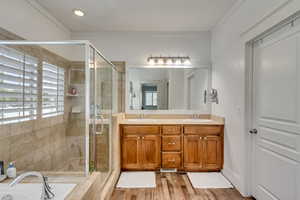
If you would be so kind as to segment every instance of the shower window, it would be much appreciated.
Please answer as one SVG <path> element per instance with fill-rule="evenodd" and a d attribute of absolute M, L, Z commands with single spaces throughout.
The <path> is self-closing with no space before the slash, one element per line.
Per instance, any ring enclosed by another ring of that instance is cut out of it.
<path fill-rule="evenodd" d="M 0 49 L 0 124 L 5 124 L 12 123 L 34 119 L 36 119 L 37 109 L 37 72 L 38 60 L 34 57 L 24 54 L 14 49 L 1 46 Z"/>
<path fill-rule="evenodd" d="M 64 69 L 55 65 L 50 64 L 45 62 L 43 62 L 43 98 L 42 113 L 42 117 L 48 117 L 53 116 L 60 115 L 64 113 Z"/>

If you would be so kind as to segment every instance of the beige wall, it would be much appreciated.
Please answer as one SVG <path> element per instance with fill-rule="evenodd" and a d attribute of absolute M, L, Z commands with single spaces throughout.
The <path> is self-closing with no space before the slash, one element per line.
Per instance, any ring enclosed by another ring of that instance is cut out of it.
<path fill-rule="evenodd" d="M 68 150 L 66 145 L 65 124 L 62 116 L 47 118 L 5 125 L 0 126 L 1 131 L 0 138 L 0 160 L 4 160 L 7 168 L 8 162 L 15 162 L 18 171 L 27 171 L 31 170 L 46 171 L 51 171 L 60 168 L 64 163 Z"/>
<path fill-rule="evenodd" d="M 42 60 L 58 66 L 65 68 L 65 95 L 69 88 L 68 83 L 69 69 L 72 63 L 64 58 L 38 46 L 9 46 L 39 59 L 38 74 L 38 98 L 37 119 L 23 122 L 4 125 L 0 125 L 0 160 L 4 160 L 6 168 L 9 162 L 15 162 L 18 171 L 38 170 L 41 171 L 84 171 L 84 164 L 83 160 L 84 156 L 84 127 L 83 123 L 84 115 L 80 117 L 79 124 L 70 113 L 72 104 L 72 101 L 69 97 L 65 96 L 65 114 L 59 116 L 44 118 L 41 117 L 42 103 Z M 21 38 L 0 28 L 0 40 L 20 40 Z M 76 131 L 72 131 L 73 127 Z"/>

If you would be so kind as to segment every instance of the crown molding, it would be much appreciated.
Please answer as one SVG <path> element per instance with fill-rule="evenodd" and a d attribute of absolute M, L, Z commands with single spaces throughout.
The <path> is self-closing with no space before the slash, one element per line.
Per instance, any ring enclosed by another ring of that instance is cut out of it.
<path fill-rule="evenodd" d="M 26 1 L 31 7 L 35 9 L 41 14 L 44 16 L 53 23 L 60 29 L 69 35 L 71 35 L 71 31 L 61 22 L 55 17 L 47 10 L 42 6 L 35 0 L 26 0 Z"/>
<path fill-rule="evenodd" d="M 239 9 L 246 0 L 238 0 L 226 13 L 212 28 L 211 30 L 212 32 L 220 25 L 226 22 L 236 11 L 237 10 Z"/>

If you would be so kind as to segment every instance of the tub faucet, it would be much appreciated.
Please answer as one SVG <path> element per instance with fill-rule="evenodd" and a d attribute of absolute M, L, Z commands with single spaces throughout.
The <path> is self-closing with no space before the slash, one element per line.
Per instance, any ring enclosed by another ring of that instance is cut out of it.
<path fill-rule="evenodd" d="M 25 178 L 29 176 L 35 176 L 41 179 L 43 186 L 41 197 L 40 199 L 43 200 L 47 200 L 51 199 L 55 196 L 54 194 L 51 190 L 51 188 L 48 183 L 47 177 L 43 176 L 40 172 L 31 171 L 33 172 L 27 172 L 20 175 L 15 179 L 11 182 L 9 186 L 13 187 Z"/>

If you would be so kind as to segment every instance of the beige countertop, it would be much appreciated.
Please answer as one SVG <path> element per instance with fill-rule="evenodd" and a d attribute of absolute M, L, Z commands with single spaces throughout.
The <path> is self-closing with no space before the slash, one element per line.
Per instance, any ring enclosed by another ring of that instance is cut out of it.
<path fill-rule="evenodd" d="M 213 119 L 122 119 L 124 120 L 120 121 L 120 124 L 154 124 L 152 125 L 158 124 L 156 125 L 163 124 L 193 124 L 198 125 L 196 124 L 203 125 L 223 125 L 224 123 L 224 121 L 223 120 Z"/>

